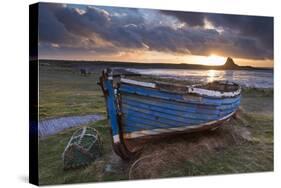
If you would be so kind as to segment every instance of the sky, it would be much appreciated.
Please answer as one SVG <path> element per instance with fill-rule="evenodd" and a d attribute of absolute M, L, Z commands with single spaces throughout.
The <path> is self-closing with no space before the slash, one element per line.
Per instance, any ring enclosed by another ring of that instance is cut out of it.
<path fill-rule="evenodd" d="M 83 5 L 40 3 L 39 8 L 39 59 L 87 60 L 120 61 L 151 63 L 184 63 L 210 65 L 220 65 L 224 63 L 227 57 L 232 57 L 237 64 L 242 65 L 249 65 L 257 67 L 273 67 L 273 18 L 269 17 L 203 13 L 146 9 L 127 8 Z"/>

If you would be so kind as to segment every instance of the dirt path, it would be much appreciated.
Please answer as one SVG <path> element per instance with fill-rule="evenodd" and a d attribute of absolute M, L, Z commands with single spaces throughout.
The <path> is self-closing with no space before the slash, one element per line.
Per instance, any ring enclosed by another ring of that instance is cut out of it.
<path fill-rule="evenodd" d="M 65 129 L 78 126 L 92 122 L 98 121 L 104 119 L 105 117 L 101 115 L 93 114 L 94 115 L 77 116 L 73 116 L 56 118 L 39 121 L 38 131 L 39 137 L 43 137 L 53 135 Z"/>

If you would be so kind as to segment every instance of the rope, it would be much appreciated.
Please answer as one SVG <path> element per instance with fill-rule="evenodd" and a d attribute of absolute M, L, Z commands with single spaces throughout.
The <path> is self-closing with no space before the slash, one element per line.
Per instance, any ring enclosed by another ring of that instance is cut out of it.
<path fill-rule="evenodd" d="M 131 166 L 129 170 L 129 179 L 132 179 L 132 171 L 135 165 L 141 161 L 141 160 L 155 156 L 152 154 L 149 155 L 147 155 L 140 158 L 135 161 Z"/>

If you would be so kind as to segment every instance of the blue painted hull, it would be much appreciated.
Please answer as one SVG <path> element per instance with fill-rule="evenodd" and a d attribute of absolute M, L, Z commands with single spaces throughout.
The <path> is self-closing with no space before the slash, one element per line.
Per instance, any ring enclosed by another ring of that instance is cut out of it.
<path fill-rule="evenodd" d="M 110 75 L 105 72 L 101 78 L 100 82 L 105 95 L 109 122 L 111 126 L 114 146 L 118 145 L 116 153 L 125 158 L 122 150 L 128 150 L 125 145 L 125 140 L 150 136 L 181 132 L 202 130 L 206 128 L 213 128 L 218 126 L 223 122 L 231 117 L 237 110 L 240 104 L 240 87 L 237 87 L 237 91 L 228 92 L 229 95 L 220 95 L 220 93 L 211 91 L 204 89 L 199 89 L 197 93 L 191 91 L 183 93 L 171 90 L 163 90 L 154 84 L 138 83 L 137 81 L 135 85 L 133 81 L 127 82 L 123 82 L 119 77 L 117 83 Z M 120 150 L 120 145 L 125 148 Z"/>
<path fill-rule="evenodd" d="M 150 135 L 164 132 L 170 132 L 159 129 L 171 129 L 171 133 L 174 130 L 170 128 L 175 128 L 184 127 L 187 131 L 189 126 L 193 128 L 197 126 L 201 129 L 201 125 L 207 124 L 210 122 L 215 122 L 231 115 L 238 109 L 240 102 L 240 95 L 232 98 L 215 98 L 195 96 L 184 96 L 177 94 L 159 91 L 153 89 L 136 86 L 133 86 L 125 84 L 121 84 L 120 88 L 121 100 L 122 124 L 124 127 L 124 133 L 126 138 L 132 138 Z M 156 133 L 151 133 L 150 130 L 157 130 Z"/>

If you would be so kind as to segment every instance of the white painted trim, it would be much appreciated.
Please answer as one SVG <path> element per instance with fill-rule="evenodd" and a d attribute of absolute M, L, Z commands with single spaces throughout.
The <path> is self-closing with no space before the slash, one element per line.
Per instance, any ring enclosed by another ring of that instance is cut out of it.
<path fill-rule="evenodd" d="M 200 88 L 192 87 L 187 87 L 188 89 L 188 93 L 192 93 L 196 94 L 209 96 L 216 97 L 232 97 L 236 96 L 240 94 L 241 90 L 240 88 L 237 90 L 233 92 L 223 92 L 211 90 L 204 89 Z"/>
<path fill-rule="evenodd" d="M 230 114 L 218 120 L 208 122 L 203 124 L 195 125 L 180 127 L 157 129 L 147 130 L 137 131 L 129 133 L 124 134 L 124 138 L 129 139 L 131 139 L 145 136 L 152 135 L 156 135 L 164 133 L 178 132 L 181 131 L 181 132 L 191 130 L 195 130 L 199 128 L 217 123 L 217 122 L 225 120 L 232 116 L 236 111 L 235 111 Z"/>
<path fill-rule="evenodd" d="M 120 138 L 119 134 L 115 135 L 113 137 L 113 142 L 116 143 L 120 143 Z"/>
<path fill-rule="evenodd" d="M 156 86 L 156 84 L 155 83 L 143 82 L 129 79 L 123 78 L 121 78 L 121 82 L 124 83 L 136 85 L 146 87 L 155 88 Z"/>
<path fill-rule="evenodd" d="M 238 95 L 241 93 L 241 89 L 239 85 L 239 87 L 236 91 L 232 92 L 223 92 L 212 90 L 205 89 L 201 88 L 197 88 L 197 87 L 203 85 L 201 84 L 197 84 L 199 85 L 186 86 L 187 90 L 187 94 L 189 93 L 196 94 L 213 97 L 233 97 Z M 121 78 L 121 82 L 129 84 L 152 88 L 156 88 L 156 84 L 154 83 L 137 81 L 129 79 Z M 233 85 L 235 83 L 229 82 L 219 82 L 225 84 Z"/>

